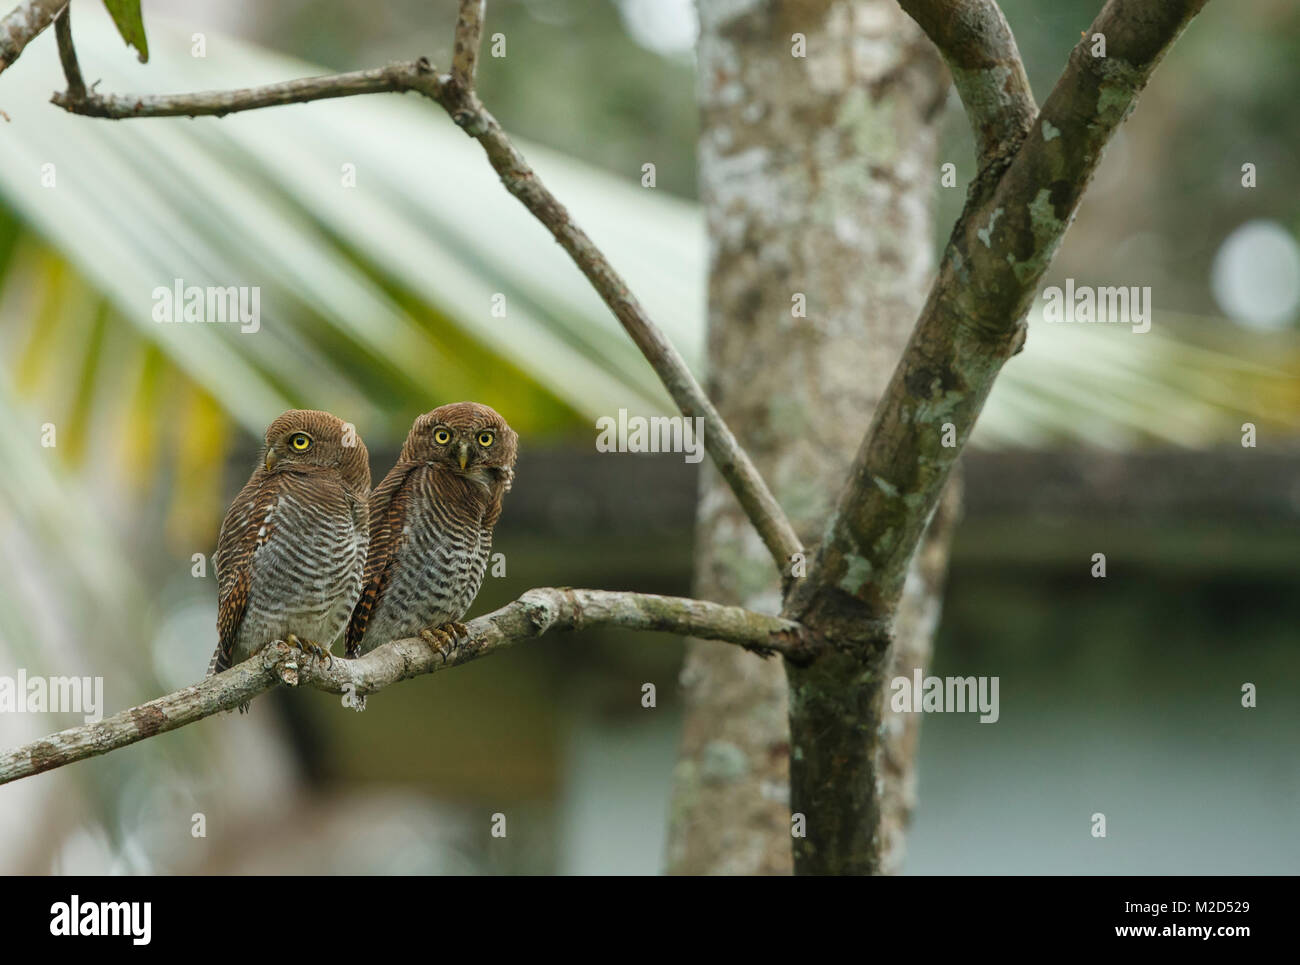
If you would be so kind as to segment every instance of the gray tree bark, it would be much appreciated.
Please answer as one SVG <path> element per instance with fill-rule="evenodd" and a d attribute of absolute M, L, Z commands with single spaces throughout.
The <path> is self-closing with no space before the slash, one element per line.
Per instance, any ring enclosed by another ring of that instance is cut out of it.
<path fill-rule="evenodd" d="M 709 300 L 709 393 L 772 488 L 807 547 L 817 543 L 872 413 L 903 351 L 933 273 L 931 205 L 936 181 L 936 119 L 949 85 L 939 55 L 893 0 L 700 0 L 701 188 L 711 245 Z M 792 867 L 786 666 L 702 641 L 690 642 L 683 672 L 687 716 L 673 794 L 668 867 L 673 873 L 789 873 Z M 706 470 L 699 502 L 696 593 L 776 614 L 782 593 L 762 543 L 716 472 Z M 938 527 L 921 553 L 896 625 L 899 659 L 909 668 L 928 659 L 946 558 L 947 525 Z M 910 800 L 915 726 L 887 720 L 882 766 L 886 863 L 896 867 Z M 861 708 L 864 726 L 880 726 L 880 707 Z M 797 56 L 798 33 L 806 38 L 805 56 Z"/>

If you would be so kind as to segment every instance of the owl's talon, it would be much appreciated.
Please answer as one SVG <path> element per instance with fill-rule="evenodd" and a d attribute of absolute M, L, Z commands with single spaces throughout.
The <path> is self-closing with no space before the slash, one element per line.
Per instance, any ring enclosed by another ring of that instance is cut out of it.
<path fill-rule="evenodd" d="M 442 658 L 444 665 L 447 661 L 449 656 L 456 648 L 457 644 L 455 638 L 446 630 L 447 624 L 439 627 L 427 628 L 420 631 L 420 637 L 435 648 Z"/>
<path fill-rule="evenodd" d="M 286 636 L 286 643 L 319 660 L 327 660 L 327 669 L 332 667 L 332 654 L 329 650 L 310 640 L 302 639 L 295 634 L 291 633 Z"/>

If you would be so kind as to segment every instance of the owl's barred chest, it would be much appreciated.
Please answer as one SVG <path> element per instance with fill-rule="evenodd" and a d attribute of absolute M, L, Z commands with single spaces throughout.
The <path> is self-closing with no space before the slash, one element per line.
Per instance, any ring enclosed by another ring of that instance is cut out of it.
<path fill-rule="evenodd" d="M 491 547 L 492 532 L 483 526 L 481 513 L 443 514 L 434 511 L 420 514 L 405 523 L 383 596 L 372 617 L 366 636 L 377 643 L 416 634 L 419 630 L 463 617 L 477 594 L 485 573 Z"/>
<path fill-rule="evenodd" d="M 364 523 L 358 527 L 357 515 L 347 501 L 325 503 L 297 498 L 293 493 L 280 493 L 259 525 L 259 542 L 252 559 L 253 580 L 247 609 L 240 635 L 240 649 L 255 649 L 270 639 L 282 639 L 290 632 L 328 646 L 342 630 L 361 590 L 367 538 Z"/>

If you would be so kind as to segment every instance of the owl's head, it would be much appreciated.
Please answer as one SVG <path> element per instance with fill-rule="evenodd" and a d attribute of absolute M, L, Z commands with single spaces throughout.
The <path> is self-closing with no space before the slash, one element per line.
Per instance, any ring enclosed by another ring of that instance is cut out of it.
<path fill-rule="evenodd" d="M 512 480 L 517 450 L 517 435 L 500 415 L 489 406 L 473 402 L 461 402 L 442 406 L 417 417 L 404 444 L 401 457 L 406 460 L 442 464 L 460 475 L 504 481 L 507 488 Z"/>
<path fill-rule="evenodd" d="M 323 470 L 339 471 L 346 489 L 364 495 L 368 493 L 371 481 L 368 452 L 355 428 L 327 412 L 315 410 L 289 410 L 273 421 L 266 431 L 262 462 L 266 472 L 309 472 Z"/>

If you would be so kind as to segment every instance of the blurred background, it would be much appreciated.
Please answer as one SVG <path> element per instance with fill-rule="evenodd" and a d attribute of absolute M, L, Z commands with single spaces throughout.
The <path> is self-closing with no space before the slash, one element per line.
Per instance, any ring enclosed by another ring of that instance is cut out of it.
<path fill-rule="evenodd" d="M 598 415 L 669 410 L 649 369 L 552 239 L 500 186 L 478 148 L 431 103 L 385 94 L 208 119 L 111 122 L 69 116 L 46 102 L 63 85 L 52 36 L 41 36 L 0 80 L 0 499 L 0 675 L 103 675 L 106 715 L 200 679 L 215 643 L 216 589 L 210 559 L 223 511 L 248 475 L 265 425 L 288 406 L 325 408 L 356 424 L 382 477 L 416 413 L 467 397 L 494 405 L 522 436 L 517 480 L 496 535 L 507 573 L 489 577 L 471 614 L 486 612 L 538 584 L 688 593 L 698 470 L 677 456 L 600 456 L 593 445 Z M 1294 873 L 1300 871 L 1300 659 L 1300 191 L 1300 9 L 1285 0 L 1211 4 L 1174 49 L 1107 154 L 1046 284 L 1152 285 L 1153 330 L 1032 323 L 1026 350 L 1005 368 L 965 458 L 966 511 L 955 542 L 934 673 L 1001 676 L 1001 720 L 933 714 L 922 723 L 919 802 L 905 870 L 911 873 Z M 227 715 L 0 790 L 0 872 L 167 872 L 656 873 L 661 867 L 680 715 L 675 692 L 683 645 L 670 637 L 605 632 L 553 637 L 373 696 L 362 715 L 317 692 L 273 693 L 243 717 Z M 491 0 L 486 32 L 506 34 L 507 56 L 481 64 L 481 96 L 698 371 L 703 362 L 706 241 L 695 195 L 694 5 L 688 0 Z M 447 64 L 455 9 L 418 0 L 145 1 L 150 61 L 139 65 L 97 3 L 74 3 L 82 71 L 106 91 L 161 92 L 237 87 L 418 56 Z M 1003 0 L 1038 98 L 1042 100 L 1099 3 Z M 261 288 L 261 328 L 154 323 L 152 291 L 183 283 Z M 967 125 L 951 96 L 941 156 L 957 165 L 959 187 L 937 190 L 936 249 L 948 235 L 974 167 Z M 0 745 L 9 747 L 81 721 L 74 715 L 0 714 Z M 1107 814 L 1107 838 L 1087 834 L 1092 813 Z M 1090 578 L 1094 552 L 1107 554 L 1107 579 Z M 1258 708 L 1240 706 L 1245 682 L 1258 687 Z M 656 164 L 657 186 L 641 187 L 644 163 Z M 640 703 L 645 682 L 657 685 L 657 707 Z M 507 816 L 506 838 L 489 834 L 496 813 Z M 1255 426 L 1258 446 L 1242 447 L 1243 424 Z"/>

